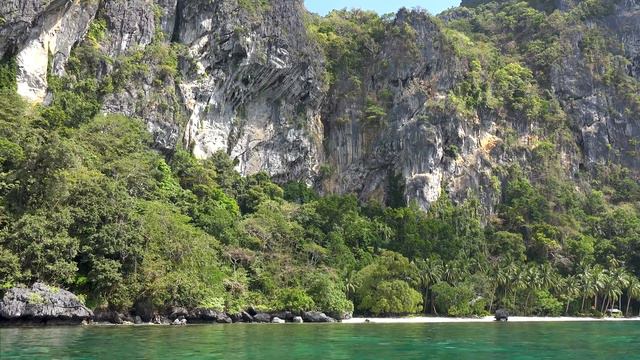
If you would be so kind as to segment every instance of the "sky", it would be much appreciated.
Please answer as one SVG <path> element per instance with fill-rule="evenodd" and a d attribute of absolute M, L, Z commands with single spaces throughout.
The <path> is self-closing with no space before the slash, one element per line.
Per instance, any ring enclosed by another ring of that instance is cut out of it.
<path fill-rule="evenodd" d="M 380 14 L 395 12 L 402 7 L 412 8 L 418 6 L 426 9 L 432 14 L 437 14 L 442 11 L 460 4 L 460 0 L 370 0 L 305 0 L 305 5 L 309 11 L 324 15 L 333 9 L 352 8 L 358 8 L 377 11 Z"/>

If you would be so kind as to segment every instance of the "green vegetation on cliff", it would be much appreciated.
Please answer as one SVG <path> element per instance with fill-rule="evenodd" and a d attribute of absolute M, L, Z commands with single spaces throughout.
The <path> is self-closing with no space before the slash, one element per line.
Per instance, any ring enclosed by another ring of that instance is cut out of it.
<path fill-rule="evenodd" d="M 603 177 L 611 181 L 585 194 L 554 176 L 533 184 L 517 169 L 510 169 L 503 191 L 504 202 L 497 217 L 483 228 L 474 200 L 455 207 L 444 195 L 428 214 L 414 207 L 388 208 L 376 203 L 361 204 L 352 196 L 319 197 L 302 184 L 292 183 L 282 188 L 272 183 L 264 173 L 243 179 L 234 171 L 232 162 L 223 153 L 203 162 L 180 150 L 165 158 L 150 148 L 150 138 L 141 121 L 120 116 L 98 116 L 74 127 L 42 128 L 41 111 L 22 102 L 14 93 L 4 91 L 0 109 L 2 196 L 0 245 L 3 287 L 39 280 L 69 288 L 85 296 L 90 304 L 122 309 L 139 305 L 161 310 L 172 305 L 199 306 L 236 311 L 251 306 L 272 310 L 299 310 L 320 309 L 336 315 L 354 310 L 369 314 L 400 314 L 424 311 L 461 315 L 479 314 L 502 305 L 520 313 L 555 314 L 585 310 L 595 297 L 599 307 L 626 298 L 640 271 L 640 219 L 637 203 L 640 198 L 640 187 L 621 173 Z"/>
<path fill-rule="evenodd" d="M 251 307 L 264 310 L 321 310 L 338 317 L 351 312 L 376 315 L 423 313 L 463 316 L 484 314 L 502 306 L 518 314 L 554 315 L 599 312 L 614 305 L 636 310 L 640 296 L 640 184 L 635 174 L 611 161 L 574 179 L 566 175 L 558 150 L 572 129 L 555 96 L 548 91 L 548 68 L 568 50 L 559 33 L 572 31 L 569 26 L 602 13 L 598 1 L 589 1 L 564 14 L 522 2 L 480 5 L 443 24 L 442 42 L 468 66 L 447 98 L 463 115 L 492 111 L 498 120 L 520 119 L 527 124 L 538 121 L 544 125 L 527 145 L 505 142 L 506 151 L 518 151 L 528 164 L 495 165 L 495 190 L 501 201 L 490 217 L 474 194 L 456 204 L 445 191 L 427 213 L 404 201 L 402 184 L 394 180 L 389 203 L 361 202 L 353 195 L 319 195 L 302 182 L 277 185 L 264 173 L 242 178 L 234 169 L 234 162 L 224 152 L 202 161 L 181 148 L 164 155 L 155 150 L 144 123 L 137 118 L 99 114 L 105 96 L 122 89 L 131 77 L 159 74 L 153 86 L 169 86 L 178 76 L 178 48 L 157 43 L 117 59 L 105 59 L 99 50 L 104 24 L 93 24 L 86 43 L 75 49 L 64 77 L 50 77 L 51 104 L 46 107 L 28 105 L 15 94 L 15 65 L 10 58 L 0 61 L 0 287 L 40 280 L 81 294 L 92 307 L 164 310 L 174 306 L 202 307 L 235 312 Z M 371 13 L 338 11 L 324 18 L 308 19 L 309 32 L 327 53 L 327 85 L 334 86 L 343 80 L 363 105 L 366 124 L 383 125 L 393 95 L 386 89 L 367 89 L 368 61 L 384 39 L 401 38 L 411 57 L 419 50 L 409 45 L 417 35 L 414 28 Z M 610 83 L 628 104 L 638 103 L 638 82 L 621 69 L 625 65 L 597 31 L 585 33 L 582 50 L 603 84 Z M 105 62 L 115 67 L 111 75 L 98 79 L 94 76 Z M 264 8 L 268 1 L 239 1 L 248 10 Z M 446 147 L 446 156 L 456 159 L 461 149 L 452 144 Z"/>

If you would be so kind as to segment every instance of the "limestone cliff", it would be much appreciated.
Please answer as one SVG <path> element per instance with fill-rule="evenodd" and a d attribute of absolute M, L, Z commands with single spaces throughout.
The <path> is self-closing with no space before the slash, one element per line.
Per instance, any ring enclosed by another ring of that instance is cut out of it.
<path fill-rule="evenodd" d="M 181 145 L 202 158 L 223 150 L 234 158 L 242 175 L 265 171 L 279 181 L 301 179 L 325 192 L 355 192 L 362 198 L 394 202 L 392 188 L 401 190 L 404 202 L 415 200 L 425 209 L 445 190 L 456 199 L 477 196 L 490 214 L 500 198 L 500 168 L 517 162 L 526 168 L 539 141 L 552 135 L 545 124 L 513 106 L 459 107 L 460 93 L 473 76 L 476 63 L 462 53 L 448 25 L 473 16 L 465 7 L 450 11 L 437 18 L 420 11 L 400 10 L 394 18 L 381 20 L 381 30 L 372 43 L 360 44 L 360 68 L 338 67 L 309 29 L 314 18 L 304 8 L 302 0 L 7 0 L 0 5 L 0 58 L 16 58 L 18 93 L 32 100 L 49 102 L 47 77 L 65 74 L 65 66 L 74 47 L 91 42 L 102 57 L 94 76 L 103 80 L 117 73 L 120 63 L 143 63 L 147 66 L 101 99 L 102 111 L 144 118 L 160 150 L 169 151 Z M 615 163 L 640 171 L 640 117 L 628 90 L 640 81 L 640 2 L 635 0 L 611 1 L 611 10 L 601 15 L 578 18 L 583 28 L 550 34 L 557 41 L 544 46 L 561 46 L 566 54 L 537 69 L 531 83 L 562 120 L 561 135 L 555 146 L 570 178 L 601 164 Z M 609 50 L 618 66 L 613 70 L 591 60 L 585 44 L 591 38 L 581 29 L 595 29 L 609 36 L 617 45 Z M 532 6 L 547 13 L 574 11 L 578 5 L 571 1 L 528 1 Z M 496 46 L 496 51 L 510 55 L 520 44 L 512 39 Z M 463 1 L 463 6 L 500 8 L 501 4 L 484 1 Z M 168 51 L 174 53 L 177 71 L 158 59 Z M 522 61 L 535 70 L 537 65 L 526 58 Z M 494 81 L 485 74 L 484 82 Z"/>

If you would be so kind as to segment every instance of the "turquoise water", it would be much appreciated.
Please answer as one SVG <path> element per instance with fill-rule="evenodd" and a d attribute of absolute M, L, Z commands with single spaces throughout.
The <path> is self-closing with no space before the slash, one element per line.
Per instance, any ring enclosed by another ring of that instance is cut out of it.
<path fill-rule="evenodd" d="M 640 359 L 640 322 L 583 322 L 577 323 L 499 323 L 453 324 L 372 324 L 350 325 L 346 324 L 228 325 L 202 325 L 182 327 L 70 327 L 48 328 L 0 328 L 0 359 L 7 359 L 268 359 L 532 359 L 589 359 Z"/>

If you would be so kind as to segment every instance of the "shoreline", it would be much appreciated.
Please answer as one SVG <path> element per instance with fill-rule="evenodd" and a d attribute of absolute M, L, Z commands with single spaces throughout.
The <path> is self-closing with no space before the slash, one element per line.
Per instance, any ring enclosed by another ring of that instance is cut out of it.
<path fill-rule="evenodd" d="M 493 323 L 497 323 L 493 315 L 477 318 L 426 317 L 402 317 L 392 318 L 358 317 L 331 323 L 323 323 L 305 322 L 304 324 L 336 325 L 341 324 L 354 325 L 385 324 L 444 324 Z M 46 324 L 40 323 L 9 323 L 0 321 L 0 328 L 21 328 L 74 327 L 78 326 L 83 327 L 172 327 L 176 325 L 168 324 L 140 323 L 141 324 L 128 323 L 118 324 L 106 322 L 102 322 L 80 323 L 76 324 L 70 323 Z M 640 322 L 640 317 L 624 318 L 605 318 L 583 317 L 551 317 L 521 316 L 509 317 L 508 323 L 533 323 L 588 322 L 625 322 L 636 321 Z M 217 325 L 225 325 L 230 326 L 239 324 L 242 325 L 279 325 L 276 323 L 244 323 L 224 324 L 216 323 L 197 322 L 184 324 L 188 326 Z M 298 325 L 289 321 L 286 325 Z"/>
<path fill-rule="evenodd" d="M 344 320 L 340 323 L 347 324 L 415 324 L 438 323 L 488 323 L 497 322 L 494 316 L 487 316 L 479 318 L 459 318 L 437 317 L 416 317 L 394 318 L 364 318 L 360 317 Z M 531 322 L 568 322 L 621 321 L 640 321 L 640 317 L 626 318 L 605 318 L 583 317 L 540 317 L 510 316 L 508 322 L 524 323 Z"/>

